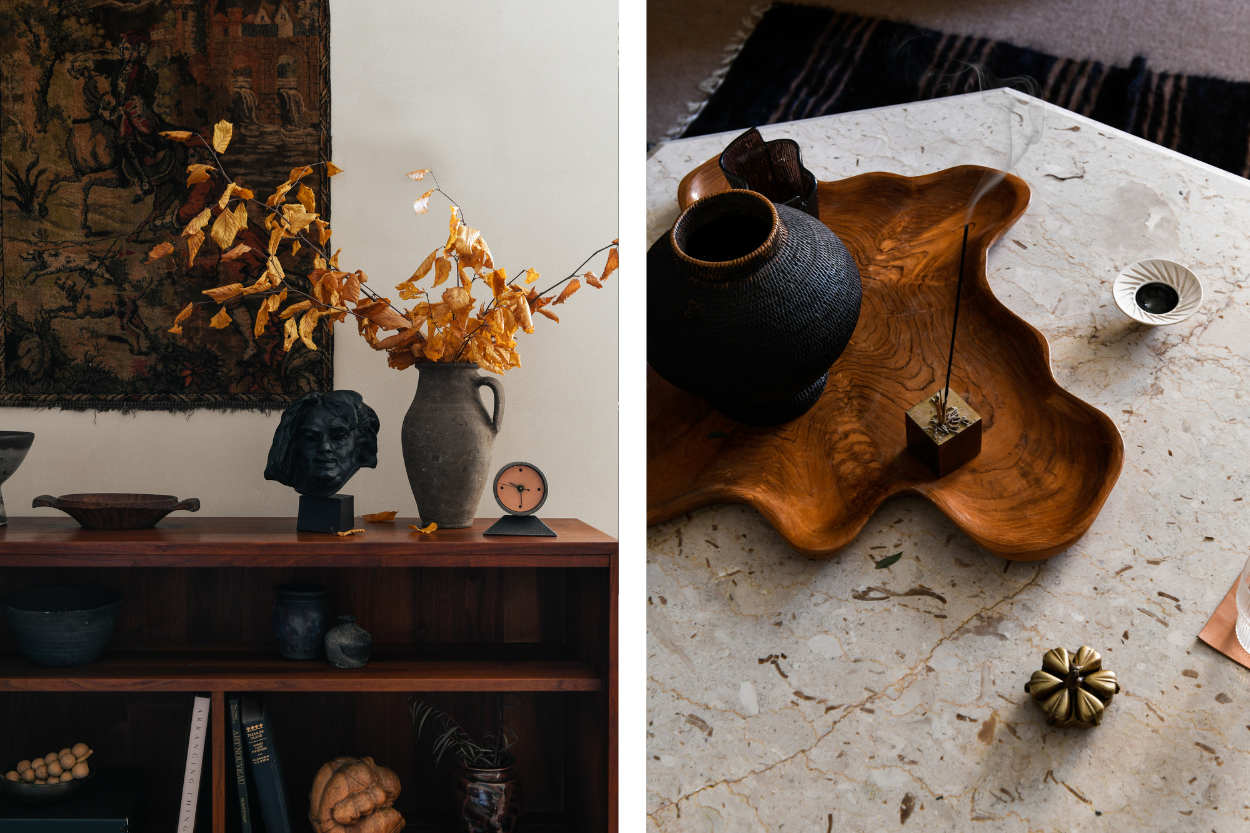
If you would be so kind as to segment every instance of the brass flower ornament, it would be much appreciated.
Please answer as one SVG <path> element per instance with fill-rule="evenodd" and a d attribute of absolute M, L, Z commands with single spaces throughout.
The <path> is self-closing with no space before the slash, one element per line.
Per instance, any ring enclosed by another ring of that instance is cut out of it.
<path fill-rule="evenodd" d="M 1043 658 L 1043 669 L 1034 672 L 1025 689 L 1039 704 L 1046 716 L 1047 724 L 1058 727 L 1090 728 L 1101 723 L 1104 711 L 1120 688 L 1114 672 L 1102 669 L 1102 658 L 1098 652 L 1087 646 L 1083 646 L 1073 653 L 1061 647 L 1048 651 Z"/>

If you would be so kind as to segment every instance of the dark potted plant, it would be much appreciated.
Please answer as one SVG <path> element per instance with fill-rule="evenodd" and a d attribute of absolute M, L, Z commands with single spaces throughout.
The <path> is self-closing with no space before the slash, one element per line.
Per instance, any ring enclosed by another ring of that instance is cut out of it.
<path fill-rule="evenodd" d="M 519 708 L 507 702 L 505 695 L 498 695 L 495 701 L 492 729 L 485 731 L 476 739 L 447 714 L 425 701 L 415 700 L 410 708 L 418 739 L 428 723 L 436 734 L 432 748 L 437 766 L 449 751 L 458 766 L 455 776 L 455 798 L 460 830 L 466 833 L 513 833 L 522 809 L 522 791 L 514 759 L 509 751 L 518 739 L 504 715 L 505 708 Z"/>

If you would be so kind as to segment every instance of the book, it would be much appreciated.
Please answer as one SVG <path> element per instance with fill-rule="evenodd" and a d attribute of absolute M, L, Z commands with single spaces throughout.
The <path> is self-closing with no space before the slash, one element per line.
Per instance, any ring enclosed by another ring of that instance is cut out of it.
<path fill-rule="evenodd" d="M 184 780 L 180 802 L 179 819 L 177 833 L 194 833 L 197 802 L 202 771 L 205 758 L 206 743 L 210 706 L 210 698 L 205 696 L 196 696 L 194 700 L 189 735 Z"/>
<path fill-rule="evenodd" d="M 0 796 L 0 833 L 135 833 L 144 829 L 147 805 L 147 772 L 142 769 L 99 767 L 82 789 L 64 801 L 47 804 L 25 804 L 6 796 Z"/>
<path fill-rule="evenodd" d="M 266 833 L 290 833 L 290 824 L 277 749 L 274 742 L 266 701 L 245 697 L 241 700 L 241 717 L 247 748 L 249 767 L 256 790 L 258 804 Z"/>
<path fill-rule="evenodd" d="M 242 833 L 252 833 L 252 826 L 248 795 L 248 787 L 245 769 L 245 744 L 242 725 L 240 699 L 237 695 L 230 695 L 227 699 L 227 709 L 229 713 L 233 747 L 233 755 Z"/>

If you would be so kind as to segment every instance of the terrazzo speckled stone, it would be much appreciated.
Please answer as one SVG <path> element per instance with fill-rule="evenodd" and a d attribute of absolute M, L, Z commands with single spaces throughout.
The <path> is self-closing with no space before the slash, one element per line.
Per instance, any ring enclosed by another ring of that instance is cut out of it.
<path fill-rule="evenodd" d="M 987 277 L 1000 300 L 1047 335 L 1059 384 L 1114 418 L 1125 439 L 1125 469 L 1096 523 L 1075 547 L 1042 563 L 1010 563 L 980 551 L 933 507 L 914 497 L 886 502 L 855 540 L 829 561 L 810 561 L 794 553 L 760 515 L 745 506 L 711 506 L 650 529 L 648 536 L 648 829 L 668 831 L 864 831 L 895 830 L 1066 831 L 1227 831 L 1250 828 L 1250 672 L 1196 640 L 1247 555 L 1250 440 L 1250 287 L 1242 287 L 1250 238 L 1250 182 L 1046 104 L 1043 137 L 1014 169 L 1034 190 L 1028 212 L 989 253 Z M 1007 130 L 1020 131 L 1031 98 L 998 91 L 762 128 L 765 139 L 788 136 L 800 142 L 807 166 L 826 181 L 876 169 L 914 176 L 965 163 L 1002 166 Z M 1023 688 L 1044 651 L 1084 643 L 1098 649 L 1123 686 L 1099 727 L 1087 732 L 1049 728 Z M 1186 263 L 1205 285 L 1200 311 L 1176 326 L 1149 328 L 1126 320 L 1111 299 L 1111 282 L 1122 267 L 1149 256 Z M 728 134 L 680 141 L 657 147 L 648 161 L 648 244 L 676 220 L 679 179 L 730 141 Z M 875 563 L 898 551 L 902 558 L 882 570 Z"/>

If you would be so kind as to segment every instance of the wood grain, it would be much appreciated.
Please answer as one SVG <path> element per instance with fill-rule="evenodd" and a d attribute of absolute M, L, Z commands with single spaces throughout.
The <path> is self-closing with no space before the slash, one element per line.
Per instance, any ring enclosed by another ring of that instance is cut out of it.
<path fill-rule="evenodd" d="M 1213 648 L 1246 668 L 1250 668 L 1250 655 L 1241 645 L 1236 634 L 1237 613 L 1236 598 L 1236 590 L 1241 579 L 1239 575 L 1237 580 L 1229 590 L 1206 625 L 1199 634 L 1199 639 Z"/>
<path fill-rule="evenodd" d="M 608 567 L 610 553 L 616 552 L 616 540 L 576 519 L 543 519 L 558 534 L 558 538 L 525 538 L 482 535 L 495 519 L 477 519 L 471 528 L 443 530 L 424 535 L 408 529 L 418 518 L 401 519 L 385 524 L 361 524 L 366 533 L 348 537 L 295 531 L 295 518 L 252 517 L 248 518 L 166 518 L 158 528 L 142 530 L 85 530 L 69 518 L 10 518 L 8 526 L 0 527 L 0 567 L 18 566 L 315 567 Z"/>
<path fill-rule="evenodd" d="M 374 653 L 364 668 L 344 671 L 319 660 L 302 662 L 283 659 L 274 652 L 212 652 L 191 650 L 139 651 L 108 651 L 92 664 L 76 668 L 45 668 L 33 665 L 18 654 L 0 654 L 0 691 L 172 691 L 197 692 L 215 688 L 224 691 L 302 691 L 325 692 L 375 691 L 602 691 L 605 681 L 588 663 L 566 659 L 475 659 L 471 656 L 491 653 L 489 645 L 466 645 L 458 652 L 464 659 L 427 659 L 416 649 Z M 493 651 L 495 655 L 517 656 L 530 646 L 508 646 L 506 651 Z"/>
<path fill-rule="evenodd" d="M 1059 387 L 1050 370 L 1049 347 L 1043 335 L 996 300 L 985 277 L 987 251 L 1025 211 L 1031 194 L 1026 183 L 1008 174 L 967 211 L 971 198 L 990 170 L 964 165 L 917 178 L 875 172 L 819 186 L 820 217 L 846 244 L 861 269 L 863 299 L 859 323 L 845 352 L 831 368 L 828 385 L 818 405 L 796 421 L 774 428 L 749 428 L 726 419 L 702 401 L 676 389 L 648 371 L 648 523 L 655 524 L 710 503 L 748 503 L 760 511 L 798 552 L 827 559 L 853 539 L 882 502 L 897 494 L 918 494 L 934 504 L 979 545 L 1009 560 L 1038 560 L 1068 549 L 1089 529 L 1119 476 L 1124 448 L 1117 428 L 1108 416 Z M 904 413 L 944 383 L 963 223 L 972 223 L 951 387 L 982 416 L 984 431 L 982 453 L 957 471 L 938 479 L 905 449 Z M 681 184 L 678 198 L 683 208 L 698 197 L 728 188 L 713 158 L 690 173 Z"/>

